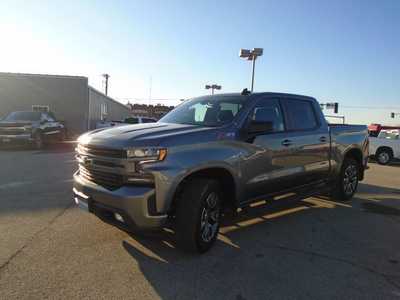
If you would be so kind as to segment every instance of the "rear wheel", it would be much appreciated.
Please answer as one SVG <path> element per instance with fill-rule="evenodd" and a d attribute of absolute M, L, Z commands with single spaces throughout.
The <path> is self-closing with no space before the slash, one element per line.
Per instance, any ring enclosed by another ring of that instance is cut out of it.
<path fill-rule="evenodd" d="M 380 149 L 377 151 L 376 158 L 377 162 L 382 165 L 386 165 L 391 161 L 393 156 L 392 152 L 388 149 L 387 149 L 383 148 L 385 149 Z"/>
<path fill-rule="evenodd" d="M 194 252 L 203 253 L 209 250 L 216 241 L 220 225 L 221 211 L 221 193 L 218 181 L 198 178 L 190 181 L 186 185 L 177 204 L 176 213 L 176 234 L 178 246 L 184 250 L 190 252 Z"/>
<path fill-rule="evenodd" d="M 341 171 L 339 177 L 336 182 L 336 184 L 332 191 L 331 195 L 334 200 L 343 201 L 347 201 L 351 199 L 357 190 L 359 178 L 359 163 L 355 160 L 351 158 L 346 158 L 343 163 Z"/>

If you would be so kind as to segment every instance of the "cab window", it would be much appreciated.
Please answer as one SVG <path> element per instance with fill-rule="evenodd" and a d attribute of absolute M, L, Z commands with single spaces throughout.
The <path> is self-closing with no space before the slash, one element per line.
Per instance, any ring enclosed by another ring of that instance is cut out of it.
<path fill-rule="evenodd" d="M 315 128 L 318 126 L 318 122 L 316 116 L 312 103 L 312 102 L 306 100 L 294 99 L 285 99 L 284 104 L 285 102 L 285 111 L 289 122 L 288 125 L 288 130 L 310 130 Z"/>
<path fill-rule="evenodd" d="M 251 121 L 263 123 L 268 122 L 272 122 L 272 132 L 281 132 L 285 130 L 284 124 L 284 120 L 279 103 L 278 99 L 261 99 L 257 104 L 253 111 L 251 117 Z"/>

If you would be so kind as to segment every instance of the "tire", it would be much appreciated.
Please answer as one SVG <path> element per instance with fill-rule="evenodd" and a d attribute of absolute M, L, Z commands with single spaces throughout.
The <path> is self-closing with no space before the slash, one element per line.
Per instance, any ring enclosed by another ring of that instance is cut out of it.
<path fill-rule="evenodd" d="M 60 132 L 59 141 L 61 142 L 65 141 L 67 137 L 66 132 L 65 130 L 61 130 Z"/>
<path fill-rule="evenodd" d="M 347 201 L 351 199 L 354 195 L 357 190 L 360 174 L 360 168 L 359 163 L 355 160 L 351 158 L 346 158 L 343 163 L 342 166 L 339 177 L 336 182 L 335 187 L 332 189 L 331 194 L 332 199 L 338 201 Z"/>
<path fill-rule="evenodd" d="M 41 133 L 37 133 L 34 135 L 33 144 L 34 149 L 38 150 L 43 149 L 44 145 L 43 136 Z"/>
<path fill-rule="evenodd" d="M 379 149 L 376 154 L 376 159 L 378 163 L 378 164 L 385 165 L 389 164 L 393 157 L 393 156 L 392 152 L 388 149 L 382 148 L 384 149 Z"/>
<path fill-rule="evenodd" d="M 184 188 L 179 198 L 176 209 L 176 237 L 178 247 L 187 252 L 198 253 L 204 253 L 210 249 L 217 239 L 221 217 L 221 203 L 222 195 L 218 181 L 199 178 L 188 182 Z"/>

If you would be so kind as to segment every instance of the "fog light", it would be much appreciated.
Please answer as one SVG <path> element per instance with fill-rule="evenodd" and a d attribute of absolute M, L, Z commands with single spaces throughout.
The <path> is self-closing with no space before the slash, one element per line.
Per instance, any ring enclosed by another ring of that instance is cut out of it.
<path fill-rule="evenodd" d="M 118 213 L 114 213 L 114 216 L 117 221 L 124 223 L 124 221 L 123 217 L 119 214 Z"/>

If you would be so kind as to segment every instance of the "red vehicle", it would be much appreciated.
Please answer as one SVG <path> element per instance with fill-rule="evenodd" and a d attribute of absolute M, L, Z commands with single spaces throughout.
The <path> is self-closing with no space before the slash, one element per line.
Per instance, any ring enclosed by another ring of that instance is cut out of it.
<path fill-rule="evenodd" d="M 396 129 L 400 130 L 400 126 L 387 126 L 379 124 L 370 124 L 368 127 L 369 135 L 375 137 L 377 137 L 379 134 L 381 130 L 391 130 Z"/>

